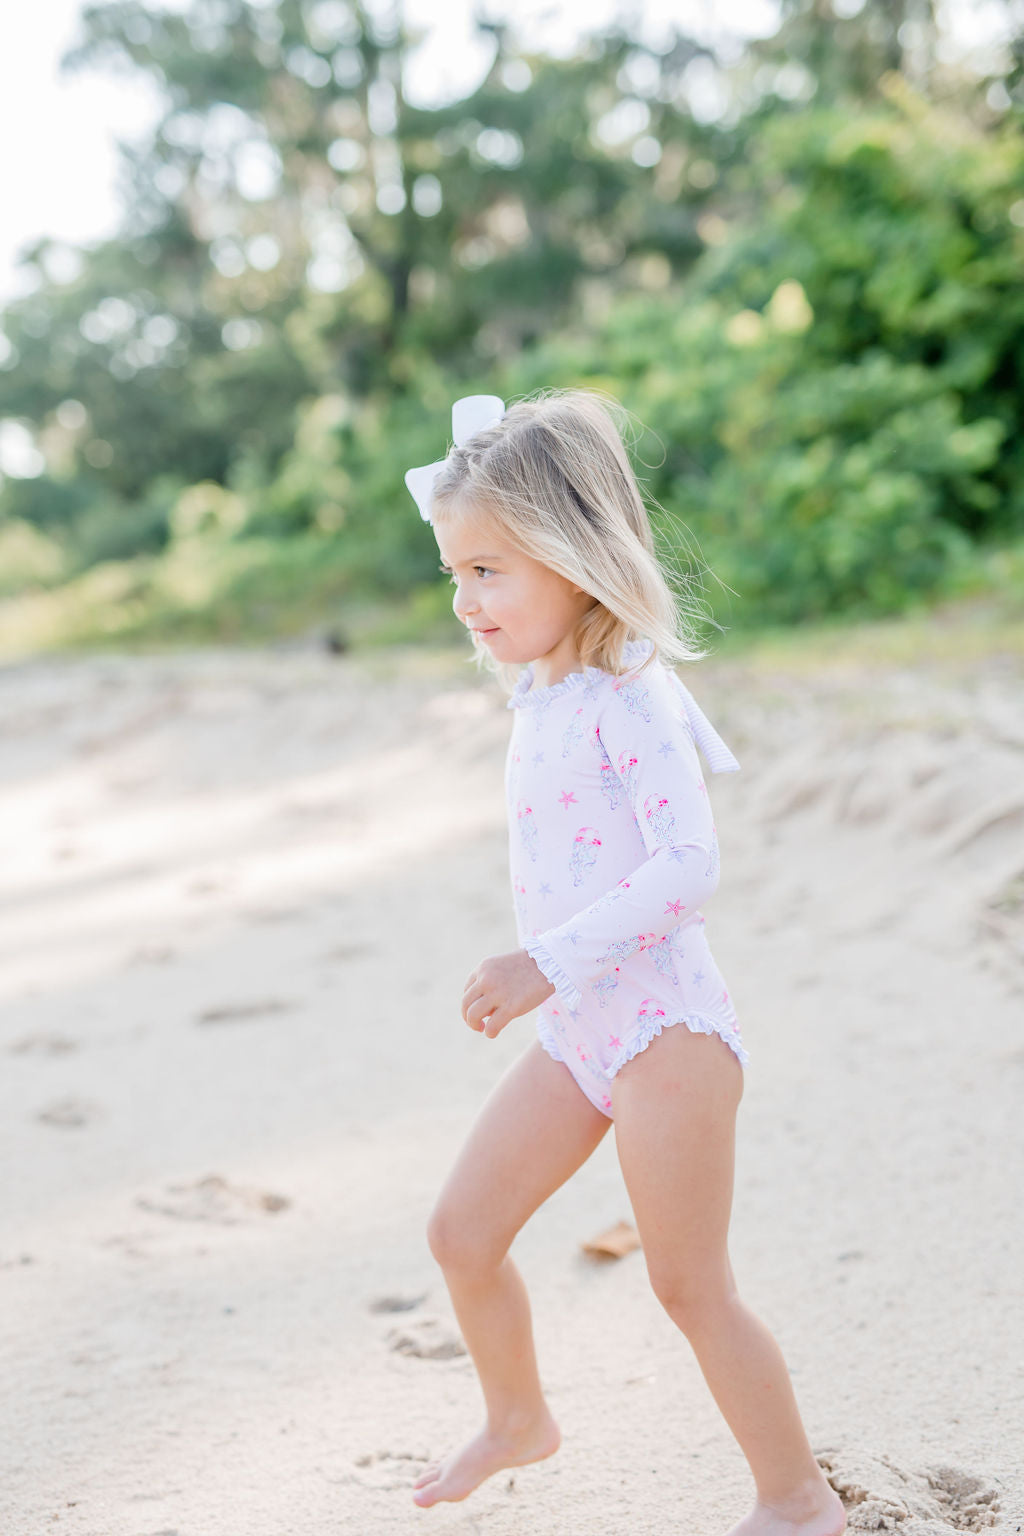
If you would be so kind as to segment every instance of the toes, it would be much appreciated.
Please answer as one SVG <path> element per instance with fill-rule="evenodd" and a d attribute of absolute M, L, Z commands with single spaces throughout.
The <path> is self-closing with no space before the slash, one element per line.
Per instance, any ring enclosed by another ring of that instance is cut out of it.
<path fill-rule="evenodd" d="M 432 1482 L 437 1480 L 440 1474 L 440 1463 L 432 1463 L 425 1469 L 415 1481 L 413 1485 L 414 1488 L 420 1488 Z"/>

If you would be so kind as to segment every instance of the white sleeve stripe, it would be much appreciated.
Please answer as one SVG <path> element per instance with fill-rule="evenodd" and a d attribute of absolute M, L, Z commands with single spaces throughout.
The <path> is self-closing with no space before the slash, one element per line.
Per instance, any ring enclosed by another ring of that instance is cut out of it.
<path fill-rule="evenodd" d="M 697 743 L 713 774 L 740 770 L 739 762 L 706 717 L 700 707 L 676 674 L 671 673 L 684 703 L 685 709 Z"/>

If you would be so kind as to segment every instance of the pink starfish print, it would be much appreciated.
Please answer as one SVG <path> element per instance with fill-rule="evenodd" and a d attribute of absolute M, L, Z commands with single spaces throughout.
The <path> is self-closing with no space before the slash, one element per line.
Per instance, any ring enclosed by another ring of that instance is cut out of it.
<path fill-rule="evenodd" d="M 609 1045 L 613 1048 L 617 1049 L 621 1047 L 621 1040 L 613 1035 L 609 1036 Z"/>
<path fill-rule="evenodd" d="M 574 792 L 568 791 L 563 791 L 559 797 L 564 806 L 567 810 L 571 803 L 577 803 Z"/>
<path fill-rule="evenodd" d="M 678 897 L 675 901 L 668 902 L 666 908 L 666 914 L 670 913 L 678 918 L 685 909 L 685 906 Z"/>

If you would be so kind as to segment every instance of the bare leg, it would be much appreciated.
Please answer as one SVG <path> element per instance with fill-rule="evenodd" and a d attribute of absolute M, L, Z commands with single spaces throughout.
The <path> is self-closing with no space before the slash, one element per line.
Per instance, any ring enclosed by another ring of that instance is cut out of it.
<path fill-rule="evenodd" d="M 479 1375 L 487 1412 L 484 1430 L 446 1459 L 427 1468 L 414 1485 L 414 1501 L 423 1508 L 443 1500 L 462 1500 L 484 1479 L 500 1469 L 542 1459 L 557 1450 L 561 1437 L 542 1394 L 534 1349 L 529 1304 L 523 1281 L 507 1250 L 524 1222 L 592 1153 L 612 1123 L 588 1101 L 566 1068 L 534 1042 L 505 1074 L 484 1105 L 442 1191 L 427 1229 L 431 1248 L 442 1269 L 461 1330 Z"/>
<path fill-rule="evenodd" d="M 769 1331 L 740 1301 L 726 1250 L 733 1184 L 735 1115 L 742 1092 L 742 1070 L 729 1048 L 717 1037 L 694 1034 L 681 1024 L 668 1028 L 622 1069 L 612 1084 L 617 1149 L 645 1253 L 652 1285 L 663 1306 L 687 1337 L 713 1395 L 750 1465 L 757 1491 L 756 1507 L 729 1536 L 839 1536 L 845 1525 L 844 1509 L 814 1459 L 803 1427 L 783 1357 Z"/>

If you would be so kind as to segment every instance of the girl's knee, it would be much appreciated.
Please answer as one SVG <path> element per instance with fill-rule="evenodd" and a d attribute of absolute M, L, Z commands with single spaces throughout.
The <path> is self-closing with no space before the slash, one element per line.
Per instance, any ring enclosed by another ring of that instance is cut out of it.
<path fill-rule="evenodd" d="M 651 1285 L 660 1304 L 685 1335 L 690 1336 L 713 1324 L 738 1298 L 731 1277 L 717 1272 L 691 1271 L 673 1268 L 664 1270 L 648 1269 Z"/>
<path fill-rule="evenodd" d="M 454 1207 L 439 1203 L 431 1214 L 427 1224 L 426 1235 L 431 1254 L 444 1271 L 484 1270 L 493 1268 L 500 1264 L 509 1246 L 495 1241 L 491 1235 L 482 1230 L 479 1222 Z"/>
<path fill-rule="evenodd" d="M 442 1268 L 447 1268 L 454 1257 L 459 1244 L 457 1226 L 443 1206 L 436 1206 L 428 1220 L 426 1230 L 427 1241 L 431 1254 Z"/>

